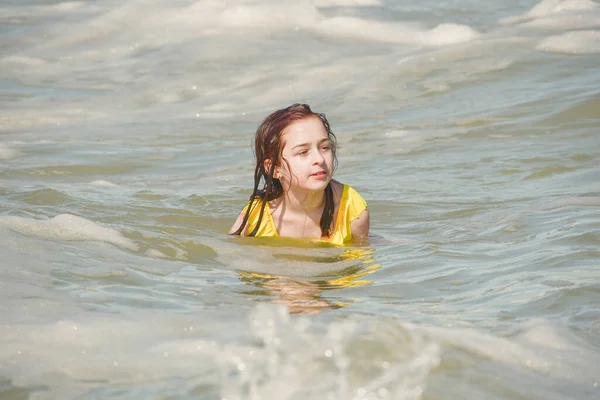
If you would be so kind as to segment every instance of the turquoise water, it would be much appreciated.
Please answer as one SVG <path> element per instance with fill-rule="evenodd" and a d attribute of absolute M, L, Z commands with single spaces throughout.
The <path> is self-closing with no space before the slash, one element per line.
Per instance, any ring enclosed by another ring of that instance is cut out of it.
<path fill-rule="evenodd" d="M 94 1 L 5 1 L 0 6 L 0 322 L 0 399 L 165 399 L 593 399 L 600 391 L 600 142 L 600 3 L 586 0 L 515 1 L 485 4 L 469 0 L 412 2 L 367 0 L 319 0 L 311 1 Z M 372 235 L 366 245 L 334 248 L 301 241 L 232 238 L 226 234 L 252 189 L 252 134 L 265 115 L 294 102 L 305 102 L 328 116 L 340 145 L 337 179 L 356 188 L 369 203 Z"/>

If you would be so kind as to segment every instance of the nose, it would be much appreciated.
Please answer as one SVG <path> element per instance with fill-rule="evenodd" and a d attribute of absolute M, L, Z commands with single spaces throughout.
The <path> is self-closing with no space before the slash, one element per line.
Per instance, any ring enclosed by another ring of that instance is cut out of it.
<path fill-rule="evenodd" d="M 324 157 L 321 153 L 321 152 L 317 150 L 313 152 L 313 165 L 319 165 L 323 163 L 324 161 Z"/>

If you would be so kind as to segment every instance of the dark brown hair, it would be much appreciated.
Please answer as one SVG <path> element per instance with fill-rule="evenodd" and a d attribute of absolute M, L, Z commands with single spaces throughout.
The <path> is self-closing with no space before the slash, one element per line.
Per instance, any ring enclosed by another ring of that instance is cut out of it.
<path fill-rule="evenodd" d="M 283 195 L 283 188 L 279 179 L 273 178 L 275 168 L 281 164 L 283 147 L 281 138 L 283 132 L 288 126 L 297 121 L 308 118 L 318 118 L 324 125 L 332 149 L 334 164 L 334 171 L 337 166 L 336 150 L 337 146 L 336 138 L 330 127 L 328 120 L 324 114 L 313 112 L 307 104 L 300 104 L 296 103 L 286 108 L 278 110 L 266 117 L 256 131 L 254 143 L 254 151 L 256 158 L 256 165 L 254 175 L 254 187 L 250 197 L 246 213 L 240 227 L 232 234 L 241 235 L 255 206 L 263 199 L 257 223 L 253 230 L 247 236 L 255 236 L 259 229 L 263 218 L 266 203 Z M 322 237 L 330 237 L 334 211 L 333 191 L 330 182 L 325 189 L 325 205 L 320 221 Z M 265 168 L 265 160 L 272 160 L 268 172 Z M 264 181 L 262 189 L 258 189 L 262 181 Z"/>

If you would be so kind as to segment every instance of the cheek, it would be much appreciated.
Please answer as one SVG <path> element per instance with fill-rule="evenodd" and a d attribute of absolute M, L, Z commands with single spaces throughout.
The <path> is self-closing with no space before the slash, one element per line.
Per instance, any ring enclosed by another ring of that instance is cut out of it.
<path fill-rule="evenodd" d="M 291 159 L 293 160 L 288 160 L 287 164 L 283 162 L 280 170 L 283 177 L 289 179 L 298 177 L 299 173 L 305 169 L 302 165 L 302 163 L 297 160 Z"/>
<path fill-rule="evenodd" d="M 290 174 L 290 169 L 293 168 L 290 162 L 282 159 L 278 168 L 279 173 L 284 177 L 284 178 L 289 176 Z"/>
<path fill-rule="evenodd" d="M 334 160 L 333 153 L 331 152 L 329 152 L 325 158 L 326 162 L 330 167 L 333 166 Z"/>

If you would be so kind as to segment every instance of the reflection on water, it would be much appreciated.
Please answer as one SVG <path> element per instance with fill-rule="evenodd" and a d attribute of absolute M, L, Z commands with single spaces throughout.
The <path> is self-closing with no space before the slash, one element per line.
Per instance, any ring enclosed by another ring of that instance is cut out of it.
<path fill-rule="evenodd" d="M 327 265 L 326 273 L 318 273 L 313 276 L 303 277 L 292 276 L 281 274 L 239 270 L 238 273 L 241 280 L 260 289 L 256 290 L 244 291 L 242 293 L 250 296 L 254 299 L 265 296 L 270 296 L 273 303 L 285 305 L 290 313 L 308 315 L 317 314 L 325 309 L 333 309 L 348 306 L 347 303 L 328 300 L 322 293 L 326 291 L 359 286 L 369 285 L 373 282 L 363 278 L 379 269 L 380 265 L 375 263 L 372 255 L 375 250 L 371 249 L 354 248 L 348 249 L 337 255 L 326 256 L 292 253 L 282 253 L 272 254 L 276 258 L 285 260 L 291 270 L 295 269 L 293 264 L 302 267 L 309 263 L 313 264 L 320 263 Z M 331 267 L 337 265 L 341 267 L 332 272 Z"/>
<path fill-rule="evenodd" d="M 317 314 L 324 309 L 331 309 L 343 307 L 344 304 L 330 301 L 321 296 L 323 289 L 319 283 L 313 282 L 290 279 L 279 276 L 259 277 L 251 273 L 240 272 L 243 281 L 258 286 L 262 291 L 242 292 L 248 294 L 269 296 L 273 296 L 273 303 L 285 305 L 291 314 L 301 314 L 306 315 Z"/>

